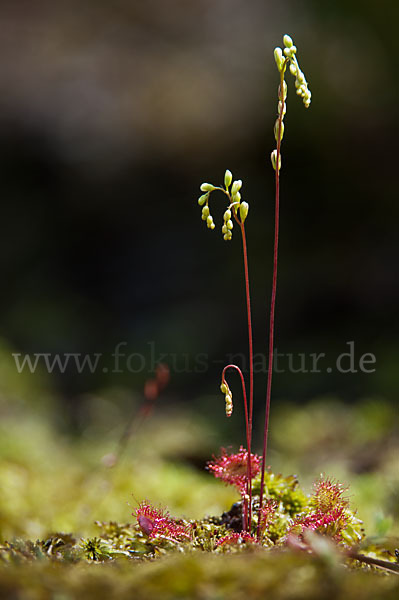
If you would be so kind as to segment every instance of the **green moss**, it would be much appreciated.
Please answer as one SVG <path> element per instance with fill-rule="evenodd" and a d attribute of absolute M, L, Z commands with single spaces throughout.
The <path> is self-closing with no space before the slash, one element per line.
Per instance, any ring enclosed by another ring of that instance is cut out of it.
<path fill-rule="evenodd" d="M 100 565 L 94 562 L 71 565 L 65 562 L 37 561 L 25 564 L 24 569 L 11 565 L 5 569 L 0 567 L 0 596 L 6 598 L 33 598 L 37 600 L 46 600 L 50 598 L 104 600 L 111 597 L 119 599 L 172 600 L 180 598 L 219 600 L 223 598 L 234 600 L 250 597 L 256 600 L 268 597 L 278 600 L 333 598 L 337 600 L 375 600 L 380 597 L 386 600 L 396 600 L 399 592 L 399 578 L 382 576 L 368 567 L 353 572 L 322 555 L 314 556 L 287 550 L 267 551 L 245 548 L 237 555 L 212 555 L 204 552 L 188 553 L 175 553 L 157 560 L 141 563 L 134 561 L 110 561 Z"/>
<path fill-rule="evenodd" d="M 308 505 L 308 500 L 305 494 L 299 486 L 299 482 L 295 475 L 284 477 L 280 474 L 274 474 L 269 470 L 265 472 L 265 497 L 277 501 L 283 512 L 292 517 L 301 512 Z M 254 481 L 253 490 L 254 494 L 260 495 L 260 483 L 261 477 L 260 473 Z"/>
<path fill-rule="evenodd" d="M 292 450 L 295 461 L 283 463 L 277 451 L 273 463 L 283 470 L 285 464 L 300 471 L 303 489 L 296 478 L 267 471 L 265 497 L 277 503 L 276 513 L 269 523 L 262 547 L 245 543 L 217 545 L 218 540 L 229 533 L 229 525 L 219 516 L 237 500 L 236 492 L 186 463 L 177 463 L 176 457 L 188 443 L 183 433 L 194 417 L 162 414 L 143 427 L 128 450 L 123 461 L 113 470 L 100 465 L 100 459 L 115 446 L 111 440 L 95 435 L 78 440 L 58 435 L 50 422 L 29 413 L 28 408 L 17 412 L 13 403 L 9 411 L 3 411 L 0 441 L 0 481 L 2 492 L 0 500 L 0 539 L 9 541 L 0 543 L 0 597 L 65 598 L 169 598 L 182 597 L 237 598 L 245 596 L 282 598 L 303 597 L 329 596 L 356 598 L 356 588 L 364 598 L 396 598 L 398 576 L 386 577 L 387 571 L 345 558 L 339 548 L 352 547 L 360 537 L 359 553 L 395 564 L 395 549 L 399 547 L 397 534 L 398 446 L 392 427 L 396 417 L 382 420 L 373 438 L 373 462 L 363 437 L 354 448 L 352 438 L 346 440 L 335 427 L 325 404 L 290 409 L 290 422 L 298 421 L 306 431 L 307 448 Z M 307 493 L 312 474 L 318 473 L 319 464 L 333 475 L 351 483 L 350 499 L 359 507 L 359 515 L 367 517 L 366 530 L 372 534 L 391 535 L 378 540 L 365 538 L 357 515 L 349 505 L 345 511 L 346 523 L 339 546 L 327 544 L 336 531 L 327 527 L 321 539 L 325 546 L 306 539 L 307 549 L 297 553 L 290 551 L 284 540 L 294 520 L 304 518 L 321 506 L 312 500 L 314 489 Z M 130 515 L 135 511 L 131 491 L 140 499 L 145 498 L 168 507 L 173 515 L 192 517 L 193 531 L 192 540 L 185 543 L 148 539 Z M 212 451 L 202 444 L 208 433 L 197 423 L 197 432 L 189 431 L 196 464 L 204 464 Z M 345 407 L 346 417 L 354 426 L 361 411 L 360 407 Z M 260 491 L 260 477 L 254 481 L 254 504 Z M 363 409 L 364 420 L 374 419 L 374 411 Z M 240 526 L 241 502 L 236 502 L 236 521 Z M 316 421 L 320 414 L 318 426 L 313 433 L 309 424 Z M 323 431 L 322 446 L 316 435 Z M 149 442 L 155 435 L 158 447 Z M 201 519 L 206 512 L 216 516 Z M 290 458 L 289 443 L 284 456 Z M 73 536 L 59 531 L 74 531 Z M 334 415 L 340 408 L 334 405 Z M 322 456 L 328 454 L 328 463 Z"/>

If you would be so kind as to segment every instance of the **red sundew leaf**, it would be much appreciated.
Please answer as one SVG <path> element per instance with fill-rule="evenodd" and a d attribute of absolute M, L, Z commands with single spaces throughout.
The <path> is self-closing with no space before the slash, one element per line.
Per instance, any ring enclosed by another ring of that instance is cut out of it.
<path fill-rule="evenodd" d="M 181 525 L 172 518 L 167 511 L 156 508 L 146 501 L 143 501 L 136 510 L 135 515 L 141 529 L 150 539 L 154 539 L 158 537 L 162 537 L 176 542 L 179 541 L 189 540 L 191 537 L 191 530 L 189 525 Z"/>
<path fill-rule="evenodd" d="M 138 521 L 139 525 L 142 530 L 146 535 L 150 535 L 152 532 L 154 528 L 154 523 L 148 518 L 142 515 L 138 515 Z"/>
<path fill-rule="evenodd" d="M 208 470 L 217 478 L 219 478 L 227 484 L 235 486 L 241 493 L 244 493 L 247 481 L 247 464 L 248 454 L 246 450 L 241 446 L 238 453 L 234 454 L 227 454 L 226 450 L 222 448 L 220 457 L 214 457 L 214 460 L 209 462 L 207 466 Z M 260 457 L 255 454 L 251 454 L 251 472 L 252 478 L 256 476 L 260 470 Z"/>

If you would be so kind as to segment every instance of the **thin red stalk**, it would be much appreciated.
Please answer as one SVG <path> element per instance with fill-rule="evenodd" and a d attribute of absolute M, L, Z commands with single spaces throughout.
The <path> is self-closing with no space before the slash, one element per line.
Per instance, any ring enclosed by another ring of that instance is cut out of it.
<path fill-rule="evenodd" d="M 275 309 L 277 282 L 278 258 L 279 226 L 279 201 L 280 167 L 281 133 L 282 123 L 285 103 L 283 87 L 284 75 L 284 68 L 280 76 L 280 84 L 278 96 L 281 101 L 281 107 L 278 119 L 277 147 L 276 158 L 275 181 L 275 217 L 274 240 L 273 265 L 273 273 L 269 328 L 269 355 L 267 385 L 263 448 L 262 459 L 260 493 L 257 535 L 258 541 L 260 537 L 260 523 L 261 511 L 263 504 L 264 484 L 266 463 L 267 447 L 269 424 L 272 378 L 274 346 L 274 331 Z"/>
<path fill-rule="evenodd" d="M 230 365 L 225 366 L 222 373 L 222 381 L 225 381 L 225 373 L 227 369 L 232 368 L 236 370 L 239 374 L 241 380 L 243 397 L 244 403 L 244 409 L 246 428 L 247 454 L 248 454 L 247 469 L 247 493 L 248 491 L 248 480 L 252 483 L 251 470 L 251 454 L 250 449 L 251 442 L 249 424 L 249 418 L 247 398 L 245 383 L 244 377 L 241 370 L 238 366 L 233 364 L 228 364 Z M 248 532 L 248 525 L 250 522 L 249 518 L 250 510 L 248 510 L 248 503 L 246 499 L 244 499 L 244 516 L 243 520 L 244 526 L 244 530 Z M 252 489 L 252 486 L 249 487 Z"/>
<path fill-rule="evenodd" d="M 251 526 L 252 500 L 252 482 L 251 459 L 252 431 L 253 403 L 253 338 L 252 327 L 251 306 L 248 263 L 247 246 L 244 222 L 240 222 L 240 226 L 242 238 L 245 284 L 247 313 L 248 331 L 249 355 L 249 376 L 250 380 L 249 407 L 249 411 L 247 443 L 248 458 L 247 475 L 247 493 L 249 497 L 249 523 Z"/>

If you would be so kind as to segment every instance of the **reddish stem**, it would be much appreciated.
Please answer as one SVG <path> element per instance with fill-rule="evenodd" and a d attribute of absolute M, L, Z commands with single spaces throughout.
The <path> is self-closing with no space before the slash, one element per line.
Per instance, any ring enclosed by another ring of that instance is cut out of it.
<path fill-rule="evenodd" d="M 281 107 L 278 118 L 278 124 L 275 178 L 275 217 L 274 240 L 272 289 L 271 298 L 269 328 L 269 355 L 267 385 L 263 448 L 261 474 L 259 509 L 258 517 L 257 538 L 260 539 L 260 524 L 261 510 L 263 505 L 264 485 L 269 425 L 270 407 L 272 380 L 274 345 L 274 331 L 275 309 L 277 282 L 278 258 L 279 226 L 279 204 L 280 164 L 281 136 L 282 123 L 285 103 L 283 90 L 284 74 L 285 69 L 282 69 L 280 76 L 280 85 L 278 93 L 279 100 L 281 101 Z"/>
<path fill-rule="evenodd" d="M 242 238 L 245 283 L 248 331 L 249 355 L 249 376 L 250 380 L 249 409 L 247 445 L 248 457 L 248 470 L 247 493 L 249 497 L 249 524 L 251 524 L 252 502 L 252 483 L 251 460 L 252 430 L 253 404 L 253 338 L 252 327 L 251 306 L 248 263 L 247 246 L 244 222 L 240 222 L 240 226 Z"/>
<path fill-rule="evenodd" d="M 245 383 L 244 377 L 241 370 L 237 365 L 231 364 L 225 366 L 222 373 L 222 381 L 225 381 L 225 373 L 227 369 L 232 368 L 238 372 L 241 380 L 243 397 L 246 428 L 247 454 L 248 455 L 247 464 L 247 494 L 249 497 L 250 502 L 248 508 L 248 500 L 244 498 L 244 516 L 243 520 L 244 524 L 244 530 L 248 532 L 248 527 L 250 522 L 252 493 L 252 480 L 251 457 L 251 450 L 250 452 L 251 441 L 249 423 L 249 418 L 248 407 Z"/>

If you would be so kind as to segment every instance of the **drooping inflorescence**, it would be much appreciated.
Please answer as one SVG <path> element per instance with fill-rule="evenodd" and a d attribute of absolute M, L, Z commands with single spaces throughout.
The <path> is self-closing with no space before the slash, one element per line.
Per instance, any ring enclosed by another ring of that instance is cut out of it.
<path fill-rule="evenodd" d="M 294 44 L 292 38 L 288 35 L 284 35 L 283 41 L 284 43 L 284 51 L 279 47 L 275 48 L 274 52 L 274 56 L 280 75 L 280 88 L 278 106 L 278 116 L 274 128 L 274 132 L 275 138 L 278 143 L 282 140 L 284 133 L 284 124 L 283 120 L 286 113 L 287 85 L 284 79 L 286 69 L 289 64 L 289 72 L 295 77 L 295 81 L 296 93 L 301 97 L 306 108 L 310 107 L 311 95 L 306 78 L 300 67 L 296 56 L 297 48 Z M 275 149 L 271 154 L 272 167 L 276 170 L 277 164 L 277 154 L 279 154 L 279 164 L 278 169 L 281 170 L 281 154 Z"/>
<path fill-rule="evenodd" d="M 221 392 L 225 395 L 225 406 L 226 416 L 229 417 L 232 415 L 233 409 L 233 404 L 232 393 L 225 379 L 223 379 L 223 380 L 220 387 Z"/>
<path fill-rule="evenodd" d="M 202 220 L 206 221 L 208 229 L 215 229 L 215 224 L 212 215 L 210 214 L 209 201 L 210 195 L 213 191 L 218 190 L 225 194 L 228 199 L 228 204 L 223 217 L 224 222 L 222 228 L 222 232 L 224 240 L 228 241 L 232 239 L 232 232 L 234 225 L 233 218 L 239 225 L 243 224 L 248 214 L 249 206 L 247 202 L 241 202 L 241 195 L 240 190 L 242 186 L 242 180 L 237 180 L 233 181 L 233 177 L 230 170 L 226 170 L 224 178 L 224 187 L 219 186 L 215 186 L 209 183 L 205 183 L 201 184 L 200 189 L 204 193 L 198 198 L 198 203 L 202 208 Z"/>
<path fill-rule="evenodd" d="M 284 73 L 287 65 L 289 62 L 289 68 L 290 72 L 295 78 L 296 93 L 301 97 L 306 108 L 309 107 L 311 100 L 311 95 L 306 78 L 300 67 L 296 56 L 297 48 L 294 44 L 292 38 L 288 35 L 284 35 L 283 39 L 284 45 L 284 51 L 278 47 L 274 50 L 274 55 L 279 71 Z"/>

